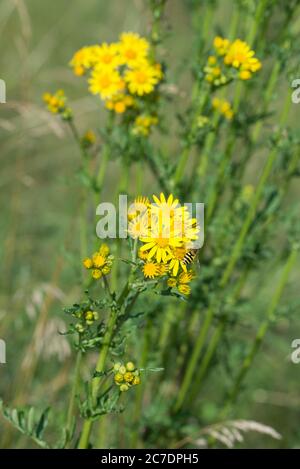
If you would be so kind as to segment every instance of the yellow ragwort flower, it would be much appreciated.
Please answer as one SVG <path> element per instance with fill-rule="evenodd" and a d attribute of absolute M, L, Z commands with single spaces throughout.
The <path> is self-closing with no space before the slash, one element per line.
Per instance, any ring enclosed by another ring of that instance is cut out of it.
<path fill-rule="evenodd" d="M 239 77 L 243 80 L 247 80 L 251 78 L 252 74 L 258 71 L 262 66 L 260 61 L 255 57 L 254 58 L 255 53 L 246 42 L 236 39 L 229 47 L 224 58 L 224 62 L 227 66 L 229 65 L 240 70 Z"/>
<path fill-rule="evenodd" d="M 126 111 L 128 107 L 132 107 L 134 104 L 134 100 L 131 95 L 127 95 L 123 93 L 119 93 L 115 95 L 110 99 L 106 101 L 106 108 L 114 111 L 118 114 L 122 114 Z"/>
<path fill-rule="evenodd" d="M 91 77 L 89 80 L 89 89 L 92 94 L 99 94 L 102 99 L 110 99 L 117 93 L 124 90 L 125 84 L 120 75 L 118 71 L 109 69 L 103 69 L 97 66 L 92 72 Z"/>
<path fill-rule="evenodd" d="M 143 271 L 145 278 L 149 278 L 152 279 L 158 276 L 159 276 L 159 271 L 160 273 L 159 267 L 157 263 L 148 261 L 143 266 Z"/>
<path fill-rule="evenodd" d="M 158 124 L 158 120 L 156 116 L 146 115 L 139 115 L 141 116 L 137 116 L 134 122 L 133 130 L 133 134 L 138 135 L 148 136 L 152 127 Z"/>
<path fill-rule="evenodd" d="M 120 57 L 118 51 L 118 44 L 116 43 L 108 44 L 105 42 L 100 45 L 95 47 L 93 51 L 93 55 L 94 65 L 104 70 L 109 69 L 114 69 L 118 67 L 121 63 Z"/>
<path fill-rule="evenodd" d="M 86 258 L 83 260 L 83 264 L 86 269 L 92 269 L 92 277 L 95 279 L 100 279 L 103 275 L 107 275 L 110 272 L 114 257 L 114 256 L 110 255 L 109 247 L 105 244 L 102 244 L 98 251 L 93 254 L 91 258 Z"/>
<path fill-rule="evenodd" d="M 162 72 L 158 67 L 151 65 L 147 62 L 146 62 L 138 66 L 128 70 L 125 73 L 125 79 L 128 84 L 128 88 L 130 93 L 139 95 L 140 96 L 151 93 L 162 77 Z"/>
<path fill-rule="evenodd" d="M 116 363 L 113 368 L 114 378 L 115 383 L 119 388 L 121 392 L 125 392 L 131 387 L 140 384 L 139 370 L 136 368 L 133 362 L 128 362 L 125 367 L 122 363 Z"/>
<path fill-rule="evenodd" d="M 96 53 L 98 46 L 85 46 L 75 52 L 70 62 L 70 65 L 73 69 L 75 75 L 80 76 L 85 74 L 86 70 L 90 69 L 91 67 L 95 65 L 96 61 Z"/>
<path fill-rule="evenodd" d="M 146 39 L 141 37 L 135 33 L 129 32 L 127 33 L 122 33 L 120 37 L 120 41 L 118 45 L 121 63 L 125 64 L 129 67 L 135 67 L 142 63 L 146 60 L 150 45 Z"/>
<path fill-rule="evenodd" d="M 215 97 L 214 99 L 213 97 L 212 104 L 213 108 L 219 111 L 220 113 L 224 115 L 227 120 L 231 120 L 233 117 L 234 113 L 230 104 L 229 101 L 221 99 Z"/>
<path fill-rule="evenodd" d="M 179 284 L 178 287 L 178 291 L 182 294 L 187 296 L 190 295 L 191 291 L 191 287 L 189 285 L 185 284 Z"/>
<path fill-rule="evenodd" d="M 226 54 L 230 45 L 230 41 L 227 39 L 223 38 L 219 36 L 216 36 L 213 43 L 218 55 L 222 56 Z"/>

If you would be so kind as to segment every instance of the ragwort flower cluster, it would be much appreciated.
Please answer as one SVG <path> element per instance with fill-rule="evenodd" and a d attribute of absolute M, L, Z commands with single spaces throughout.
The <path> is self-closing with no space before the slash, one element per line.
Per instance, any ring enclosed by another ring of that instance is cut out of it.
<path fill-rule="evenodd" d="M 127 362 L 125 365 L 119 362 L 114 365 L 113 369 L 114 375 L 114 381 L 117 386 L 119 386 L 120 392 L 124 392 L 128 391 L 130 387 L 140 384 L 141 380 L 140 379 L 140 372 L 136 367 L 133 362 Z"/>
<path fill-rule="evenodd" d="M 255 53 L 246 42 L 239 39 L 237 39 L 232 42 L 225 38 L 218 36 L 214 38 L 214 48 L 216 53 L 208 57 L 207 63 L 204 69 L 206 81 L 217 87 L 225 84 L 234 79 L 249 80 L 253 74 L 260 70 L 262 65 L 258 58 L 255 57 Z"/>
<path fill-rule="evenodd" d="M 187 267 L 194 261 L 196 250 L 192 249 L 193 243 L 198 239 L 199 227 L 196 219 L 192 217 L 186 206 L 179 205 L 179 200 L 174 198 L 172 194 L 167 198 L 162 192 L 159 197 L 154 195 L 152 204 L 147 198 L 141 197 L 137 198 L 128 211 L 128 220 L 129 218 L 128 230 L 129 234 L 132 238 L 137 239 L 141 242 L 138 253 L 138 256 L 142 264 L 141 266 L 144 277 L 148 279 L 153 279 L 159 277 L 166 277 L 169 288 L 176 288 L 181 294 L 188 295 L 190 292 L 189 282 L 194 278 L 194 272 Z"/>
<path fill-rule="evenodd" d="M 43 100 L 46 104 L 48 109 L 52 114 L 56 114 L 60 115 L 63 120 L 70 120 L 72 117 L 72 113 L 71 109 L 67 106 L 67 99 L 63 90 L 59 89 L 61 90 L 57 90 L 54 94 L 48 93 L 49 92 L 43 94 Z"/>
<path fill-rule="evenodd" d="M 99 95 L 104 102 L 107 108 L 114 111 L 119 114 L 123 113 L 129 108 L 135 106 L 137 98 L 152 93 L 157 85 L 161 80 L 163 76 L 161 65 L 153 62 L 150 58 L 150 43 L 144 38 L 135 33 L 127 32 L 129 33 L 122 33 L 118 42 L 109 44 L 105 43 L 84 47 L 77 51 L 74 55 L 70 63 L 76 75 L 84 75 L 89 71 L 89 89 L 92 94 Z"/>
<path fill-rule="evenodd" d="M 83 260 L 83 265 L 86 269 L 91 270 L 92 279 L 93 278 L 97 280 L 110 273 L 112 264 L 114 259 L 114 256 L 110 254 L 109 248 L 106 244 L 102 244 L 97 252 L 96 252 L 90 257 L 88 257 Z"/>

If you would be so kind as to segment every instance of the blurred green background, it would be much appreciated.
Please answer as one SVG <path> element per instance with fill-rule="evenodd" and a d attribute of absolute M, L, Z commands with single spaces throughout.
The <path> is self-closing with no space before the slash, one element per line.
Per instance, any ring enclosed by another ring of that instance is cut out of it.
<path fill-rule="evenodd" d="M 7 365 L 0 365 L 0 394 L 6 402 L 41 404 L 53 403 L 57 410 L 65 408 L 64 395 L 73 361 L 67 340 L 56 332 L 65 328 L 62 307 L 75 301 L 79 293 L 78 238 L 78 184 L 76 173 L 80 160 L 79 152 L 65 126 L 44 109 L 41 98 L 44 92 L 64 88 L 70 100 L 78 127 L 82 131 L 100 128 L 106 115 L 102 103 L 88 94 L 85 81 L 74 77 L 68 63 L 74 51 L 82 46 L 98 42 L 115 40 L 122 31 L 134 31 L 144 35 L 149 31 L 150 14 L 145 0 L 43 0 L 0 0 L 0 77 L 7 83 L 7 104 L 0 104 L 0 128 L 1 162 L 0 185 L 1 209 L 0 234 L 1 266 L 0 303 L 0 338 L 5 339 L 7 346 Z M 300 337 L 300 316 L 287 317 L 283 316 L 268 335 L 256 364 L 247 378 L 247 385 L 235 413 L 237 417 L 257 420 L 272 426 L 284 436 L 280 443 L 256 434 L 246 437 L 246 445 L 258 447 L 294 447 L 300 444 L 300 400 L 299 391 L 300 365 L 292 364 L 290 359 L 292 339 Z M 191 65 L 194 36 L 190 2 L 182 0 L 171 0 L 167 6 L 166 26 L 168 34 L 161 52 L 169 67 L 168 81 L 180 86 L 179 98 L 168 106 L 170 116 L 187 105 L 191 77 L 187 67 Z M 264 269 L 264 284 L 253 275 L 251 287 L 260 312 L 262 305 L 267 305 L 281 265 L 274 271 L 266 261 Z M 218 389 L 226 384 L 226 374 L 221 367 L 216 368 L 202 394 L 218 397 Z M 214 23 L 224 30 L 234 7 L 234 1 L 225 0 L 215 12 Z M 298 297 L 299 281 L 299 261 L 298 269 L 294 271 L 284 295 L 284 301 L 287 305 Z M 110 166 L 103 199 L 110 200 L 119 172 L 114 161 Z M 212 398 L 209 405 L 202 404 L 200 411 L 204 421 L 210 422 L 214 420 L 215 411 Z M 5 444 L 13 447 L 33 445 L 14 433 Z M 254 332 L 237 328 L 227 339 L 232 344 L 235 336 Z M 291 187 L 290 204 L 299 197 L 299 188 Z M 281 88 L 274 98 L 274 109 L 281 106 Z M 299 117 L 300 107 L 294 106 L 291 122 Z M 174 139 L 169 152 L 177 152 L 179 142 Z M 3 439 L 7 427 L 1 419 L 0 432 Z M 220 358 L 227 353 L 225 342 L 218 353 Z M 147 191 L 153 192 L 152 181 L 149 176 Z M 217 30 L 212 29 L 208 44 Z M 281 82 L 282 90 L 290 85 Z M 255 309 L 250 313 L 254 317 L 258 314 Z"/>

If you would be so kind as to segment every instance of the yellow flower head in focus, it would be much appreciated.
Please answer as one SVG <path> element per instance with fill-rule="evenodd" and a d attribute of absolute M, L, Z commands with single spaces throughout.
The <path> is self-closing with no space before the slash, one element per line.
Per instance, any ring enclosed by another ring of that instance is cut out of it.
<path fill-rule="evenodd" d="M 126 64 L 129 68 L 135 67 L 146 60 L 147 56 L 150 46 L 149 42 L 144 38 L 135 33 L 127 32 L 129 33 L 122 33 L 120 37 L 120 41 L 118 45 L 121 63 Z"/>
<path fill-rule="evenodd" d="M 187 270 L 187 268 L 183 261 L 185 256 L 188 251 L 185 247 L 179 247 L 172 250 L 172 257 L 169 263 L 169 267 L 170 271 L 174 277 L 176 277 L 179 271 L 180 267 L 185 273 Z"/>
<path fill-rule="evenodd" d="M 143 271 L 145 278 L 149 278 L 152 279 L 158 276 L 159 276 L 160 270 L 159 271 L 159 266 L 158 264 L 154 262 L 149 261 L 145 263 L 143 267 Z"/>
<path fill-rule="evenodd" d="M 179 206 L 179 200 L 174 198 L 172 193 L 167 199 L 162 192 L 159 197 L 153 196 L 154 203 L 150 204 L 149 209 L 151 214 L 150 218 L 149 235 L 145 237 L 141 237 L 140 241 L 145 244 L 140 248 L 141 252 L 148 251 L 148 260 L 154 258 L 159 263 L 167 263 L 172 259 L 174 250 L 192 242 L 198 238 L 198 234 L 199 228 L 195 219 L 191 218 L 188 211 L 183 207 Z"/>

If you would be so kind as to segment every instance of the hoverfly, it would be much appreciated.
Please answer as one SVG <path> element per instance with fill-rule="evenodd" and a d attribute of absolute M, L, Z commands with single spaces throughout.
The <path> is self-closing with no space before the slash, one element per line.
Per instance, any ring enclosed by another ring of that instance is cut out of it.
<path fill-rule="evenodd" d="M 192 264 L 190 263 L 194 262 L 198 252 L 198 249 L 192 249 L 188 251 L 183 258 L 182 262 L 183 262 L 184 265 Z"/>

